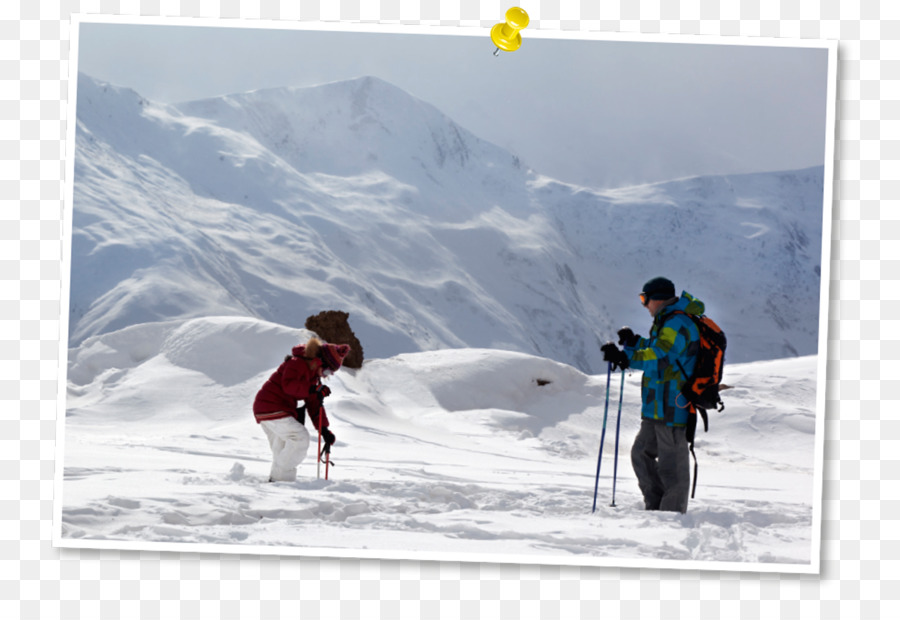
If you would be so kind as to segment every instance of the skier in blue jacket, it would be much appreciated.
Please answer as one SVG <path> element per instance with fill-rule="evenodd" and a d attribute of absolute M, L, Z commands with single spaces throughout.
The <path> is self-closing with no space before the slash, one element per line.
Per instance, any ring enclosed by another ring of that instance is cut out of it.
<path fill-rule="evenodd" d="M 612 342 L 602 346 L 605 360 L 621 368 L 642 369 L 642 422 L 631 451 L 632 463 L 647 510 L 686 512 L 690 488 L 689 447 L 685 436 L 690 406 L 680 394 L 681 387 L 693 371 L 701 337 L 691 318 L 683 313 L 700 315 L 704 312 L 704 303 L 685 292 L 676 297 L 674 284 L 666 278 L 659 277 L 646 282 L 640 295 L 641 301 L 654 320 L 648 338 L 636 335 L 629 327 L 623 327 L 618 333 L 622 351 Z"/>

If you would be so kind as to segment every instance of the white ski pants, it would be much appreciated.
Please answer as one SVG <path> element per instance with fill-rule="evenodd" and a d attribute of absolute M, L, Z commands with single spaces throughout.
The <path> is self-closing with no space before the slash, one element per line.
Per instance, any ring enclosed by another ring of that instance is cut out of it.
<path fill-rule="evenodd" d="M 296 480 L 297 466 L 306 458 L 310 442 L 310 436 L 305 426 L 292 416 L 278 419 L 259 422 L 269 441 L 273 456 L 273 462 L 270 475 L 271 481 L 278 481 L 291 482 Z"/>

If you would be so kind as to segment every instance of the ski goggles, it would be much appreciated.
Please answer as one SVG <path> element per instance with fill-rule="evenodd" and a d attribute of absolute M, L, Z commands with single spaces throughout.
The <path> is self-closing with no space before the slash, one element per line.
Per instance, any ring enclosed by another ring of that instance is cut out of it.
<path fill-rule="evenodd" d="M 649 297 L 646 292 L 641 292 L 639 295 L 640 300 L 642 305 L 646 307 L 650 301 Z"/>

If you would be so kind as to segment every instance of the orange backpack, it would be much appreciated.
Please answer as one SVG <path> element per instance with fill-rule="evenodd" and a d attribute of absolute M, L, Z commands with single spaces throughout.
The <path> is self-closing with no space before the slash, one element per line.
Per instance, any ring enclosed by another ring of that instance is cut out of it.
<path fill-rule="evenodd" d="M 694 315 L 678 310 L 670 314 L 684 314 L 690 317 L 698 329 L 700 341 L 693 373 L 689 378 L 680 362 L 677 362 L 686 380 L 676 401 L 679 407 L 690 408 L 686 433 L 686 438 L 695 462 L 692 498 L 696 489 L 697 473 L 698 468 L 694 451 L 694 442 L 698 413 L 704 421 L 704 432 L 708 432 L 707 409 L 724 410 L 724 405 L 719 395 L 724 366 L 724 357 L 727 341 L 725 334 L 713 320 L 704 315 Z"/>
<path fill-rule="evenodd" d="M 681 390 L 681 395 L 700 412 L 706 422 L 705 410 L 714 409 L 720 411 L 724 409 L 719 392 L 724 366 L 724 357 L 727 341 L 725 334 L 719 326 L 711 319 L 704 315 L 692 315 L 681 312 L 691 318 L 697 327 L 700 335 L 700 346 L 698 352 L 693 374 L 687 379 Z M 678 364 L 684 374 L 684 369 Z"/>

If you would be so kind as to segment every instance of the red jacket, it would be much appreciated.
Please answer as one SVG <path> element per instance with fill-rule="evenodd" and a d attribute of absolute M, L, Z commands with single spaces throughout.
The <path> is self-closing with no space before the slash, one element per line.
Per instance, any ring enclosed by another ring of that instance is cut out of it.
<path fill-rule="evenodd" d="M 316 389 L 320 384 L 322 361 L 318 359 L 304 359 L 305 345 L 292 348 L 292 357 L 280 365 L 257 393 L 253 406 L 254 415 L 257 422 L 295 416 L 295 411 L 299 400 L 305 401 L 307 413 L 315 428 L 319 430 L 319 414 L 321 413 L 321 428 L 327 428 L 329 424 L 321 399 Z"/>

